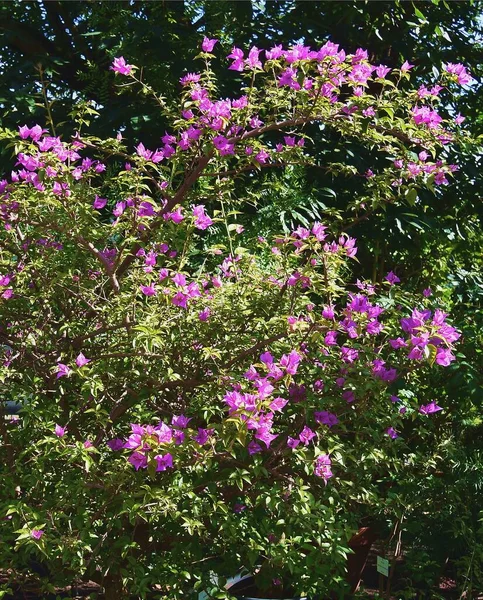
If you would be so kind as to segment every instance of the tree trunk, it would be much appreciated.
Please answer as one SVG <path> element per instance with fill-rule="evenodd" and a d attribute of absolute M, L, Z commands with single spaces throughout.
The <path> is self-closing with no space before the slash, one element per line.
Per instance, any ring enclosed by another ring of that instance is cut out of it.
<path fill-rule="evenodd" d="M 108 574 L 104 579 L 103 584 L 105 595 L 105 600 L 121 600 L 128 597 L 124 589 L 122 584 L 122 580 L 120 575 L 114 575 Z"/>
<path fill-rule="evenodd" d="M 347 565 L 347 579 L 351 588 L 351 594 L 355 593 L 358 589 L 364 568 L 372 545 L 378 537 L 376 530 L 372 527 L 363 527 L 349 540 L 349 546 L 355 553 L 348 556 Z"/>

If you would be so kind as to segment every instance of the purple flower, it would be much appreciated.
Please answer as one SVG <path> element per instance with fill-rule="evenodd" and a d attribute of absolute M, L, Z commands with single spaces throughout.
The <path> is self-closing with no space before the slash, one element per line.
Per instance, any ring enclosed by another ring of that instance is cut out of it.
<path fill-rule="evenodd" d="M 355 393 L 351 390 L 347 390 L 342 393 L 342 397 L 347 403 L 351 403 L 355 401 Z"/>
<path fill-rule="evenodd" d="M 464 66 L 460 63 L 455 64 L 451 63 L 447 63 L 449 64 L 444 65 L 444 70 L 450 74 L 456 75 L 459 84 L 462 85 L 468 84 L 472 81 L 472 77 L 469 74 Z"/>
<path fill-rule="evenodd" d="M 255 159 L 258 163 L 263 164 L 265 164 L 270 157 L 269 153 L 262 149 L 256 154 Z"/>
<path fill-rule="evenodd" d="M 431 296 L 432 295 L 432 291 L 431 288 L 427 288 L 423 290 L 423 296 L 426 297 L 426 298 Z"/>
<path fill-rule="evenodd" d="M 147 466 L 147 457 L 143 454 L 139 452 L 135 452 L 129 457 L 128 462 L 129 462 L 135 467 L 136 471 L 140 469 L 141 468 L 146 468 Z"/>
<path fill-rule="evenodd" d="M 391 284 L 389 285 L 393 285 L 400 282 L 400 280 L 391 270 L 386 276 L 385 279 Z"/>
<path fill-rule="evenodd" d="M 189 83 L 197 83 L 200 79 L 200 74 L 192 73 L 188 73 L 180 79 L 180 82 L 183 86 L 188 84 Z"/>
<path fill-rule="evenodd" d="M 76 361 L 76 365 L 80 368 L 91 362 L 91 360 L 86 358 L 82 352 L 77 356 Z"/>
<path fill-rule="evenodd" d="M 114 451 L 118 451 L 122 449 L 124 445 L 124 441 L 122 439 L 117 438 L 110 440 L 107 442 L 107 446 L 112 450 Z"/>
<path fill-rule="evenodd" d="M 152 284 L 148 286 L 142 285 L 141 284 L 140 289 L 144 295 L 149 296 L 153 296 L 157 294 L 157 291 L 154 285 Z"/>
<path fill-rule="evenodd" d="M 395 439 L 399 437 L 397 433 L 394 429 L 393 427 L 389 427 L 386 431 L 386 433 L 391 439 Z"/>
<path fill-rule="evenodd" d="M 380 333 L 383 329 L 384 328 L 382 324 L 376 319 L 374 319 L 369 322 L 366 327 L 366 331 L 370 334 L 372 335 L 376 335 Z"/>
<path fill-rule="evenodd" d="M 262 451 L 262 447 L 257 443 L 253 440 L 248 444 L 247 450 L 248 449 L 249 454 L 252 455 L 258 453 Z"/>
<path fill-rule="evenodd" d="M 188 296 L 182 292 L 180 291 L 179 291 L 172 297 L 171 301 L 174 306 L 177 306 L 185 309 L 187 308 Z"/>
<path fill-rule="evenodd" d="M 176 273 L 172 278 L 173 281 L 177 286 L 182 287 L 186 285 L 186 278 L 183 274 L 179 273 Z"/>
<path fill-rule="evenodd" d="M 30 129 L 28 126 L 24 125 L 25 126 L 19 127 L 19 134 L 20 138 L 24 140 L 30 137 Z"/>
<path fill-rule="evenodd" d="M 34 529 L 31 532 L 31 537 L 35 539 L 36 540 L 40 540 L 43 535 L 44 535 L 44 530 Z"/>
<path fill-rule="evenodd" d="M 215 429 L 208 429 L 198 428 L 198 434 L 191 439 L 195 440 L 199 445 L 204 445 L 208 440 L 213 433 Z"/>
<path fill-rule="evenodd" d="M 375 70 L 376 74 L 378 78 L 385 78 L 387 74 L 391 71 L 391 69 L 381 64 Z"/>
<path fill-rule="evenodd" d="M 342 360 L 346 363 L 353 363 L 358 357 L 358 351 L 355 349 L 343 346 L 342 348 L 341 346 L 341 356 Z"/>
<path fill-rule="evenodd" d="M 282 411 L 282 410 L 288 402 L 289 401 L 285 399 L 280 397 L 276 397 L 270 404 L 269 407 L 271 411 Z"/>
<path fill-rule="evenodd" d="M 270 49 L 272 50 L 266 51 L 265 55 L 267 60 L 274 60 L 282 56 L 284 53 L 282 45 L 277 45 Z"/>
<path fill-rule="evenodd" d="M 95 198 L 93 205 L 93 208 L 99 210 L 105 207 L 107 202 L 107 200 L 106 198 L 102 198 L 96 195 Z"/>
<path fill-rule="evenodd" d="M 260 440 L 264 442 L 268 448 L 273 440 L 276 439 L 277 435 L 270 432 L 270 427 L 265 425 L 262 425 L 264 426 L 258 428 L 255 435 L 255 438 Z"/>
<path fill-rule="evenodd" d="M 407 345 L 407 343 L 403 338 L 399 337 L 397 339 L 393 339 L 389 340 L 389 342 L 393 349 L 397 349 L 396 350 L 402 347 L 406 347 Z"/>
<path fill-rule="evenodd" d="M 248 58 L 245 62 L 251 69 L 259 68 L 260 69 L 262 68 L 262 64 L 260 60 L 259 59 L 259 55 L 262 50 L 260 50 L 256 47 L 255 46 L 250 49 L 249 53 Z"/>
<path fill-rule="evenodd" d="M 122 57 L 115 58 L 110 68 L 110 70 L 112 70 L 123 75 L 127 75 L 131 74 L 133 67 L 134 66 L 126 64 L 125 59 L 121 56 Z"/>
<path fill-rule="evenodd" d="M 188 425 L 190 420 L 193 420 L 183 415 L 179 415 L 179 416 L 174 415 L 172 418 L 171 424 L 175 427 L 182 429 L 185 429 Z"/>
<path fill-rule="evenodd" d="M 226 57 L 228 58 L 233 60 L 233 61 L 229 68 L 231 70 L 239 71 L 239 72 L 243 71 L 244 65 L 244 52 L 240 49 L 236 47 L 233 47 L 232 52 Z"/>
<path fill-rule="evenodd" d="M 327 411 L 319 411 L 314 413 L 314 417 L 317 423 L 323 424 L 328 426 L 329 428 L 339 423 L 339 420 L 336 415 Z"/>
<path fill-rule="evenodd" d="M 325 482 L 333 476 L 331 469 L 331 460 L 328 454 L 323 454 L 318 456 L 316 460 L 315 468 L 314 472 L 316 476 L 321 477 L 325 480 Z"/>
<path fill-rule="evenodd" d="M 158 438 L 159 442 L 163 444 L 167 444 L 171 443 L 173 436 L 173 430 L 167 425 L 163 422 L 160 422 L 159 425 L 154 428 L 154 431 Z"/>
<path fill-rule="evenodd" d="M 113 215 L 117 217 L 120 217 L 123 213 L 126 207 L 126 203 L 122 201 L 121 202 L 117 202 L 115 207 L 113 211 Z"/>
<path fill-rule="evenodd" d="M 71 368 L 66 365 L 62 363 L 58 363 L 57 366 L 57 370 L 56 377 L 57 379 L 64 376 L 68 376 L 71 372 Z"/>
<path fill-rule="evenodd" d="M 233 512 L 239 514 L 245 510 L 247 509 L 246 505 L 240 503 L 236 503 L 233 508 Z"/>
<path fill-rule="evenodd" d="M 306 447 L 310 442 L 316 435 L 309 427 L 305 426 L 304 427 L 302 431 L 299 435 L 299 439 Z"/>
<path fill-rule="evenodd" d="M 141 203 L 139 207 L 138 214 L 139 217 L 147 217 L 154 216 L 155 214 L 155 209 L 153 205 L 149 202 L 145 201 L 141 202 Z"/>
<path fill-rule="evenodd" d="M 280 366 L 286 369 L 287 374 L 295 375 L 297 371 L 300 362 L 302 358 L 294 349 L 287 355 L 284 354 L 281 358 L 280 362 Z"/>
<path fill-rule="evenodd" d="M 185 438 L 185 434 L 183 431 L 179 430 L 174 430 L 173 435 L 174 442 L 176 445 L 180 445 L 184 442 Z"/>
<path fill-rule="evenodd" d="M 427 106 L 420 107 L 416 106 L 412 109 L 413 121 L 418 125 L 422 124 L 426 124 L 429 129 L 433 129 L 437 128 L 442 121 L 441 117 L 438 113 Z"/>
<path fill-rule="evenodd" d="M 438 406 L 435 402 L 436 401 L 433 401 L 429 403 L 430 404 L 420 406 L 419 411 L 420 414 L 428 415 L 443 410 L 442 407 Z"/>
<path fill-rule="evenodd" d="M 209 307 L 206 307 L 206 308 L 199 312 L 198 315 L 199 320 L 203 322 L 206 321 L 207 321 L 211 314 L 211 311 Z"/>
<path fill-rule="evenodd" d="M 406 72 L 413 68 L 414 66 L 415 65 L 411 64 L 406 60 L 402 65 L 401 68 L 401 72 Z"/>
<path fill-rule="evenodd" d="M 451 362 L 455 360 L 455 356 L 452 354 L 451 350 L 442 348 L 438 348 L 437 351 L 435 362 L 441 366 L 449 366 Z"/>
<path fill-rule="evenodd" d="M 334 331 L 328 331 L 324 339 L 325 344 L 329 346 L 335 345 L 337 344 L 336 337 L 337 339 L 338 332 Z"/>
<path fill-rule="evenodd" d="M 264 363 L 265 365 L 269 365 L 273 364 L 274 360 L 273 357 L 270 352 L 265 352 L 260 355 L 260 361 Z"/>
<path fill-rule="evenodd" d="M 315 392 L 321 392 L 324 388 L 324 382 L 321 380 L 316 380 L 313 385 L 313 388 Z"/>
<path fill-rule="evenodd" d="M 203 51 L 206 52 L 211 52 L 218 41 L 217 39 L 210 39 L 205 36 L 202 42 L 201 46 Z"/>
<path fill-rule="evenodd" d="M 289 436 L 287 440 L 287 446 L 292 449 L 296 448 L 300 443 L 300 439 L 293 438 Z"/>
<path fill-rule="evenodd" d="M 54 431 L 55 435 L 58 437 L 63 438 L 66 433 L 66 428 L 61 427 L 60 425 L 56 424 Z"/>
<path fill-rule="evenodd" d="M 164 471 L 168 468 L 173 468 L 173 459 L 172 454 L 168 453 L 164 455 L 159 455 L 155 456 L 155 459 L 157 463 L 156 472 L 159 472 Z"/>
<path fill-rule="evenodd" d="M 193 206 L 192 211 L 195 218 L 194 224 L 197 229 L 204 230 L 211 226 L 213 223 L 212 219 L 207 215 L 205 213 L 205 209 L 204 205 L 196 205 L 198 206 Z"/>

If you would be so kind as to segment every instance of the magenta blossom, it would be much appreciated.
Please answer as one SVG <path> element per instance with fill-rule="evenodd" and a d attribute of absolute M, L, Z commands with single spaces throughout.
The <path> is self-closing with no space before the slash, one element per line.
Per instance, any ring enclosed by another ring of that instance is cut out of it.
<path fill-rule="evenodd" d="M 399 436 L 393 427 L 389 427 L 386 431 L 386 433 L 391 439 L 395 439 L 399 437 Z"/>
<path fill-rule="evenodd" d="M 93 205 L 93 208 L 99 210 L 105 207 L 107 203 L 107 199 L 103 198 L 100 197 L 96 195 L 95 198 Z"/>
<path fill-rule="evenodd" d="M 154 285 L 152 283 L 151 285 L 145 286 L 146 285 L 141 285 L 140 288 L 143 294 L 147 296 L 153 296 L 157 294 L 157 291 Z"/>
<path fill-rule="evenodd" d="M 416 65 L 411 64 L 406 60 L 405 60 L 401 67 L 401 72 L 405 73 L 414 67 Z"/>
<path fill-rule="evenodd" d="M 339 423 L 339 420 L 336 415 L 327 411 L 319 411 L 314 413 L 314 417 L 317 423 L 326 425 L 330 428 Z"/>
<path fill-rule="evenodd" d="M 253 440 L 248 444 L 247 448 L 250 455 L 252 455 L 258 453 L 262 451 L 262 447 L 257 443 Z"/>
<path fill-rule="evenodd" d="M 191 439 L 194 439 L 198 444 L 203 445 L 207 442 L 212 435 L 214 431 L 214 429 L 208 429 L 198 428 L 198 434 Z"/>
<path fill-rule="evenodd" d="M 206 307 L 206 308 L 199 312 L 198 315 L 199 320 L 203 322 L 208 320 L 211 314 L 211 311 L 209 307 Z"/>
<path fill-rule="evenodd" d="M 124 441 L 123 440 L 119 438 L 115 438 L 115 439 L 110 440 L 107 442 L 107 446 L 112 450 L 114 451 L 118 451 L 122 449 L 124 445 Z"/>
<path fill-rule="evenodd" d="M 209 53 L 212 52 L 214 47 L 218 41 L 217 39 L 209 39 L 209 38 L 205 36 L 202 42 L 202 50 Z"/>
<path fill-rule="evenodd" d="M 386 281 L 388 281 L 390 285 L 393 285 L 400 282 L 400 279 L 391 271 L 385 276 Z"/>
<path fill-rule="evenodd" d="M 315 468 L 314 473 L 316 476 L 321 477 L 325 480 L 325 484 L 333 475 L 331 468 L 331 460 L 328 454 L 323 454 L 318 456 L 316 460 Z"/>
<path fill-rule="evenodd" d="M 136 471 L 140 469 L 141 468 L 146 468 L 147 466 L 147 457 L 143 454 L 139 452 L 135 452 L 129 457 L 128 462 L 129 462 L 133 465 Z"/>
<path fill-rule="evenodd" d="M 188 425 L 191 420 L 191 418 L 189 418 L 183 415 L 179 415 L 179 416 L 174 415 L 172 418 L 172 422 L 171 422 L 173 426 L 181 429 L 185 429 Z"/>
<path fill-rule="evenodd" d="M 58 363 L 57 366 L 57 370 L 56 377 L 57 379 L 64 376 L 69 376 L 70 372 L 71 374 L 71 368 L 66 365 L 62 363 Z"/>
<path fill-rule="evenodd" d="M 66 432 L 66 428 L 61 427 L 60 425 L 56 424 L 54 431 L 54 432 L 56 436 L 61 438 L 65 436 Z"/>
<path fill-rule="evenodd" d="M 204 230 L 211 226 L 213 224 L 213 220 L 205 213 L 205 205 L 197 205 L 192 208 L 193 215 L 195 218 L 194 224 L 197 229 Z"/>
<path fill-rule="evenodd" d="M 110 68 L 113 71 L 123 75 L 129 75 L 132 73 L 133 65 L 126 64 L 125 59 L 121 56 L 122 57 L 115 58 Z"/>
<path fill-rule="evenodd" d="M 304 427 L 302 431 L 299 435 L 299 439 L 306 447 L 310 442 L 316 435 L 309 427 L 305 426 Z"/>
<path fill-rule="evenodd" d="M 443 410 L 443 408 L 437 405 L 435 401 L 433 401 L 429 403 L 430 404 L 420 406 L 419 411 L 420 414 L 428 415 Z"/>
<path fill-rule="evenodd" d="M 159 472 L 165 471 L 168 468 L 173 468 L 173 459 L 172 454 L 168 453 L 164 455 L 159 455 L 155 456 L 155 459 L 157 463 L 156 471 Z"/>
<path fill-rule="evenodd" d="M 80 368 L 88 364 L 91 360 L 86 358 L 82 352 L 77 356 L 76 361 L 76 365 Z"/>
<path fill-rule="evenodd" d="M 44 534 L 44 530 L 34 529 L 31 532 L 31 537 L 35 539 L 36 540 L 40 540 Z"/>

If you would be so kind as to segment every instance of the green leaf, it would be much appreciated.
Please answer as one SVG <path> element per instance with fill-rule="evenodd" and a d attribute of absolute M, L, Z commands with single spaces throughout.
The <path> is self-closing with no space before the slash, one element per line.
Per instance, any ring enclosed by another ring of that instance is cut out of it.
<path fill-rule="evenodd" d="M 409 205 L 414 206 L 418 197 L 417 189 L 415 188 L 410 188 L 407 192 L 405 198 Z"/>

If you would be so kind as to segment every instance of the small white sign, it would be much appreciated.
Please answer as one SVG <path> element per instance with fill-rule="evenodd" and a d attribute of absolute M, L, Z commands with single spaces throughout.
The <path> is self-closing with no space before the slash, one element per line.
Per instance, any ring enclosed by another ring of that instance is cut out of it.
<path fill-rule="evenodd" d="M 379 556 L 377 556 L 377 572 L 387 577 L 388 577 L 389 573 L 389 561 Z"/>

